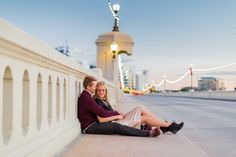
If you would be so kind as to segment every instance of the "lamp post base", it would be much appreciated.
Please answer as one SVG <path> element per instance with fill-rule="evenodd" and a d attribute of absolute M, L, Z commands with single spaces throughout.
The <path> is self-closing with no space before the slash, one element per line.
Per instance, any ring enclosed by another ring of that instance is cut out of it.
<path fill-rule="evenodd" d="M 115 32 L 119 32 L 119 27 L 118 26 L 114 26 L 112 31 Z"/>

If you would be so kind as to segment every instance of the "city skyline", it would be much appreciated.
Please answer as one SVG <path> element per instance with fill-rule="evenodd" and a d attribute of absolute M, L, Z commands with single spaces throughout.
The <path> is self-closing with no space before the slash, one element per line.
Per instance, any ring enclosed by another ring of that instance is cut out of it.
<path fill-rule="evenodd" d="M 141 1 L 135 1 L 115 0 L 111 3 L 118 3 L 122 6 L 119 14 L 120 20 L 120 31 L 131 35 L 134 40 L 135 44 L 133 52 L 133 56 L 123 56 L 130 61 L 127 64 L 135 65 L 137 69 L 149 69 L 151 79 L 159 83 L 165 74 L 169 80 L 174 80 L 178 78 L 188 70 L 190 63 L 195 68 L 208 68 L 236 62 L 236 20 L 235 22 L 236 14 L 235 9 L 236 5 L 236 1 L 232 0 L 228 0 L 224 1 L 220 0 L 196 0 L 191 2 L 186 0 L 154 1 L 149 2 Z M 90 56 L 90 59 L 95 61 L 96 49 L 95 41 L 100 34 L 112 31 L 114 21 L 107 4 L 107 0 L 93 1 L 93 3 L 86 1 L 67 1 L 63 0 L 59 1 L 45 1 L 45 0 L 33 2 L 28 0 L 16 1 L 9 1 L 5 0 L 1 2 L 0 16 L 4 19 L 15 25 L 34 37 L 38 38 L 50 46 L 55 47 L 62 45 L 66 39 L 72 47 L 76 47 L 82 50 L 86 56 Z M 236 65 L 223 70 L 213 71 L 207 73 L 214 76 L 216 75 L 226 80 L 226 87 L 232 89 L 236 86 Z M 189 78 L 186 78 L 185 82 L 175 85 L 168 86 L 173 89 L 189 85 Z M 196 74 L 194 79 L 196 84 L 198 77 L 208 74 Z"/>

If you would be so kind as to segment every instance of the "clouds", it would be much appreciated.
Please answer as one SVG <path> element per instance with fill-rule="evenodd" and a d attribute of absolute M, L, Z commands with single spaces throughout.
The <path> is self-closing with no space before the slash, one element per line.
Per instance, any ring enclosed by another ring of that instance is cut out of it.
<path fill-rule="evenodd" d="M 229 33 L 235 37 L 236 37 L 236 25 L 235 27 L 231 27 L 228 31 Z"/>
<path fill-rule="evenodd" d="M 225 76 L 231 76 L 236 77 L 236 70 L 234 71 L 221 71 L 215 72 L 201 73 L 194 73 L 194 76 L 222 76 L 220 77 Z M 180 77 L 184 74 L 175 74 L 177 75 L 172 75 L 175 77 Z"/>
<path fill-rule="evenodd" d="M 236 70 L 234 71 L 223 71 L 217 72 L 205 73 L 205 75 L 218 76 L 232 76 L 236 77 Z"/>

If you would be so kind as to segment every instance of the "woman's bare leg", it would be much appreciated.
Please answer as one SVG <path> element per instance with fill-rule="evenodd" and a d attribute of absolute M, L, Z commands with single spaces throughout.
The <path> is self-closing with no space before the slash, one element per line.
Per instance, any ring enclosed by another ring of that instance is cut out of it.
<path fill-rule="evenodd" d="M 140 121 L 142 121 L 142 123 L 145 123 L 152 126 L 168 127 L 168 126 L 172 123 L 163 121 L 153 113 L 146 108 L 147 107 L 141 106 L 140 105 L 141 113 L 141 119 L 144 119 Z"/>
<path fill-rule="evenodd" d="M 181 130 L 184 124 L 183 122 L 182 122 L 178 124 L 174 122 L 172 123 L 160 120 L 159 118 L 147 109 L 144 107 L 140 107 L 141 109 L 141 123 L 144 123 L 148 125 L 153 126 L 160 127 L 160 129 L 161 129 L 163 133 L 165 133 L 169 131 L 173 133 L 174 134 L 175 134 L 180 130 Z"/>
<path fill-rule="evenodd" d="M 141 118 L 141 123 L 145 123 L 145 124 L 157 127 L 166 127 L 170 126 L 171 123 L 170 122 L 166 122 L 159 119 L 159 118 L 146 115 L 142 115 Z"/>
<path fill-rule="evenodd" d="M 139 107 L 141 110 L 141 115 L 146 115 L 154 117 L 157 117 L 158 118 L 155 114 L 150 111 L 144 106 L 139 106 Z"/>

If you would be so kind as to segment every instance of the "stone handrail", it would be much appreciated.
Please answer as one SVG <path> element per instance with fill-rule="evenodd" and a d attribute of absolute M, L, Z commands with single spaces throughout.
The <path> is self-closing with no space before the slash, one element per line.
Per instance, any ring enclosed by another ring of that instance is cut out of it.
<path fill-rule="evenodd" d="M 1 19 L 0 20 L 0 114 L 0 157 L 41 156 L 51 156 L 57 152 L 80 134 L 80 126 L 76 117 L 77 105 L 77 98 L 82 90 L 82 80 L 86 75 L 90 75 L 94 76 L 100 80 L 106 81 L 112 103 L 116 101 L 119 96 L 119 90 L 111 83 L 103 78 L 99 71 L 94 71 L 84 68 L 59 52 L 36 39 L 21 30 Z"/>

